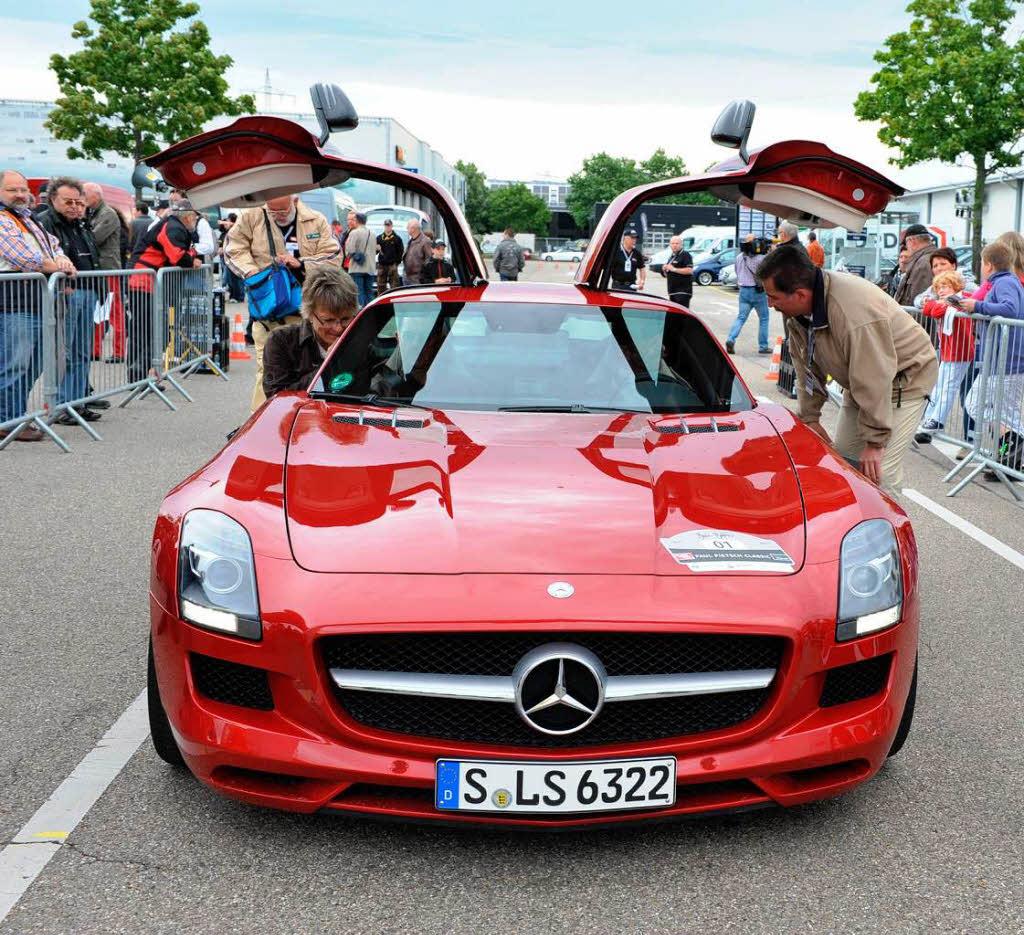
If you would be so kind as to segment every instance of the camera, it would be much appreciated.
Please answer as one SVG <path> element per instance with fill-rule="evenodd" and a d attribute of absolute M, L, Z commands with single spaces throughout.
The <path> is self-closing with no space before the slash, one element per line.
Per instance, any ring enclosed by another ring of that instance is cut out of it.
<path fill-rule="evenodd" d="M 771 248 L 771 242 L 768 238 L 762 237 L 756 237 L 750 241 L 741 241 L 740 246 L 741 252 L 748 256 L 754 256 L 767 254 Z"/>

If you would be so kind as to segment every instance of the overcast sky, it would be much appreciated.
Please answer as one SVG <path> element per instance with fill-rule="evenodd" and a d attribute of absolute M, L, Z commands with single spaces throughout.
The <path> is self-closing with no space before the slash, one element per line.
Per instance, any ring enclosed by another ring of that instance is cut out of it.
<path fill-rule="evenodd" d="M 474 161 L 491 177 L 568 176 L 588 155 L 601 150 L 640 159 L 659 146 L 682 157 L 694 173 L 726 153 L 709 142 L 709 130 L 720 108 L 731 99 L 748 96 L 759 106 L 750 143 L 755 147 L 786 138 L 813 138 L 886 173 L 911 188 L 969 177 L 967 170 L 932 165 L 902 171 L 887 163 L 890 153 L 876 140 L 877 126 L 856 121 L 851 104 L 875 69 L 871 56 L 887 36 L 910 21 L 899 3 L 863 0 L 856 7 L 775 0 L 768 4 L 722 0 L 714 3 L 634 4 L 596 0 L 587 4 L 513 0 L 509 3 L 450 0 L 351 4 L 305 0 L 304 9 L 270 0 L 206 0 L 200 5 L 217 53 L 228 52 L 236 61 L 228 76 L 234 92 L 262 87 L 268 66 L 273 87 L 289 96 L 272 98 L 273 109 L 309 111 L 308 86 L 319 79 L 343 86 L 361 114 L 394 117 L 450 160 Z M 0 18 L 6 51 L 0 62 L 0 97 L 53 100 L 58 91 L 47 61 L 53 51 L 71 52 L 70 25 L 88 15 L 88 0 L 46 0 L 35 19 Z"/>

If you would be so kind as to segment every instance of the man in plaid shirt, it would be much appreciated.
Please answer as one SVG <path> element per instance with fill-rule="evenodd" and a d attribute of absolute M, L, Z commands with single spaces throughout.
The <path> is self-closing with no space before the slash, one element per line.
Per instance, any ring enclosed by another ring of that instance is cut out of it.
<path fill-rule="evenodd" d="M 4 282 L 5 273 L 40 272 L 46 275 L 60 271 L 74 277 L 75 267 L 62 251 L 56 239 L 41 229 L 32 216 L 29 207 L 31 196 L 25 177 L 15 170 L 0 170 L 0 425 L 25 414 L 28 394 L 40 373 L 42 365 L 42 285 L 25 280 Z M 38 441 L 44 436 L 35 426 L 27 426 L 15 436 L 17 441 Z M 0 439 L 15 430 L 13 426 L 0 429 Z"/>

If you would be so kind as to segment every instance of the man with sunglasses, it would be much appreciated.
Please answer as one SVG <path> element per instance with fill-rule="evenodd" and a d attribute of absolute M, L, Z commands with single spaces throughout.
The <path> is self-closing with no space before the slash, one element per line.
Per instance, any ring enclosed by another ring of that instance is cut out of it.
<path fill-rule="evenodd" d="M 62 318 L 65 347 L 65 366 L 58 388 L 57 404 L 75 401 L 87 395 L 94 327 L 93 316 L 103 279 L 84 279 L 76 283 L 67 280 L 57 299 L 63 300 L 57 310 L 59 327 Z M 38 217 L 39 225 L 57 239 L 63 252 L 71 261 L 79 273 L 101 269 L 100 255 L 90 226 L 86 220 L 86 203 L 83 183 L 71 177 L 55 177 L 48 184 L 49 209 Z M 92 401 L 76 409 L 84 421 L 96 421 L 101 417 L 97 410 L 110 406 L 106 401 Z M 75 426 L 80 422 L 65 411 L 53 420 L 59 424 Z"/>
<path fill-rule="evenodd" d="M 359 308 L 357 287 L 351 277 L 335 265 L 322 264 L 310 269 L 305 280 L 300 311 L 303 320 L 276 329 L 269 334 L 265 345 L 262 389 L 267 398 L 285 390 L 305 390 L 323 363 L 329 350 L 346 329 Z"/>

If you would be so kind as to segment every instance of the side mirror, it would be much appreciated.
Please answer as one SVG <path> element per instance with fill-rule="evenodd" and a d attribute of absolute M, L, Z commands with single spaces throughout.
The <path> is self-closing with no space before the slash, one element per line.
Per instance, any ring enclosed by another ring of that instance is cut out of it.
<path fill-rule="evenodd" d="M 319 144 L 323 145 L 328 140 L 331 133 L 351 130 L 358 126 L 358 114 L 344 92 L 335 84 L 316 83 L 309 88 L 315 115 L 320 127 Z"/>
<path fill-rule="evenodd" d="M 159 173 L 142 163 L 138 163 L 133 171 L 131 181 L 133 188 L 154 188 L 158 189 L 163 183 L 163 179 Z"/>
<path fill-rule="evenodd" d="M 751 129 L 756 109 L 755 104 L 748 100 L 732 102 L 725 107 L 715 122 L 710 136 L 714 143 L 730 148 L 738 149 L 740 157 L 745 164 L 750 161 L 746 146 Z"/>

